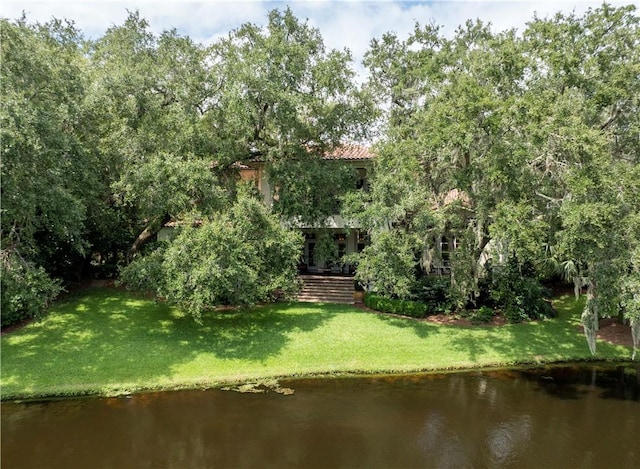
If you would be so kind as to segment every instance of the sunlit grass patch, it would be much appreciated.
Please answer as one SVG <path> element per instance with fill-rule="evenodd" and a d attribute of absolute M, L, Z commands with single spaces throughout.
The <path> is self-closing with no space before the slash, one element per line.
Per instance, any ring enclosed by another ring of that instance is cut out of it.
<path fill-rule="evenodd" d="M 578 300 L 576 300 L 574 294 L 564 294 L 554 298 L 553 303 L 554 308 L 558 313 L 560 319 L 573 323 L 577 326 L 580 322 L 580 316 L 585 305 L 586 300 L 585 296 L 580 296 Z"/>
<path fill-rule="evenodd" d="M 560 316 L 553 320 L 498 326 L 450 326 L 368 312 L 350 305 L 283 303 L 229 311 L 209 311 L 198 322 L 177 308 L 144 296 L 116 289 L 94 289 L 59 303 L 41 320 L 2 337 L 2 358 L 1 381 L 3 398 L 97 393 L 106 394 L 144 390 L 215 386 L 224 383 L 266 378 L 334 373 L 355 373 L 402 372 L 590 359 L 589 350 L 578 328 L 580 303 L 568 295 L 555 301 Z M 599 342 L 598 359 L 629 359 L 629 349 Z"/>

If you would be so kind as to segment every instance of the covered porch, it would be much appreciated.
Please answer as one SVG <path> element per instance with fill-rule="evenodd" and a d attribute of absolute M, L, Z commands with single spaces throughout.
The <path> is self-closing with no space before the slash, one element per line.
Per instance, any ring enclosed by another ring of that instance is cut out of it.
<path fill-rule="evenodd" d="M 302 231 L 304 238 L 304 245 L 301 252 L 299 268 L 298 268 L 300 274 L 344 276 L 353 276 L 355 272 L 355 266 L 345 256 L 361 252 L 369 242 L 367 236 L 358 229 L 330 228 L 317 229 L 305 227 Z"/>

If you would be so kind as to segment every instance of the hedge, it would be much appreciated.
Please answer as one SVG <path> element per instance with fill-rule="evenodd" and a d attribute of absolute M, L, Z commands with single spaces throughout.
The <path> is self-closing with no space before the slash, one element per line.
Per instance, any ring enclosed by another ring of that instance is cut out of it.
<path fill-rule="evenodd" d="M 364 300 L 366 306 L 377 311 L 388 313 L 409 316 L 417 318 L 424 318 L 427 314 L 427 305 L 423 303 L 414 301 L 407 300 L 393 299 L 379 295 L 367 293 Z"/>

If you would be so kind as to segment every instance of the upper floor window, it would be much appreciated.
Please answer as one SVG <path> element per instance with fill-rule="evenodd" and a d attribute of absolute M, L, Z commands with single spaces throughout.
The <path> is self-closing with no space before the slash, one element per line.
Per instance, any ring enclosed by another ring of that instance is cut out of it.
<path fill-rule="evenodd" d="M 361 189 L 367 191 L 369 187 L 366 175 L 366 168 L 356 168 L 357 173 L 356 178 L 356 187 L 359 191 Z"/>

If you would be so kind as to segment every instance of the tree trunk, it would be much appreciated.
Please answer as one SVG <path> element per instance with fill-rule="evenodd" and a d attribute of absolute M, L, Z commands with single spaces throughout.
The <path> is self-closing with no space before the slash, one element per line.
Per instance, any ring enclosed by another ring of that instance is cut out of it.
<path fill-rule="evenodd" d="M 634 318 L 630 322 L 633 341 L 633 351 L 632 360 L 635 360 L 636 355 L 640 341 L 640 320 Z"/>
<path fill-rule="evenodd" d="M 137 253 L 148 243 L 153 240 L 155 236 L 166 223 L 170 221 L 171 218 L 169 214 L 166 214 L 162 217 L 156 218 L 150 221 L 142 232 L 138 236 L 129 249 L 127 256 L 127 261 L 130 262 Z"/>
<path fill-rule="evenodd" d="M 583 327 L 585 336 L 591 353 L 594 355 L 596 354 L 596 349 L 597 315 L 594 315 L 593 310 L 593 303 L 588 300 L 581 316 L 581 320 Z M 594 321 L 594 317 L 596 318 Z"/>
<path fill-rule="evenodd" d="M 599 328 L 598 314 L 596 298 L 596 286 L 594 278 L 594 270 L 592 266 L 589 266 L 589 280 L 587 294 L 587 299 L 581 318 L 586 339 L 592 355 L 596 355 L 596 334 Z"/>

